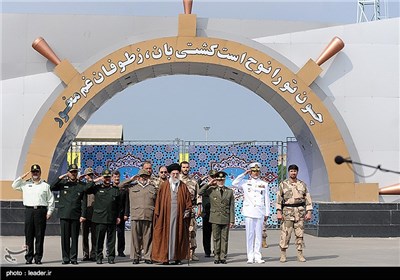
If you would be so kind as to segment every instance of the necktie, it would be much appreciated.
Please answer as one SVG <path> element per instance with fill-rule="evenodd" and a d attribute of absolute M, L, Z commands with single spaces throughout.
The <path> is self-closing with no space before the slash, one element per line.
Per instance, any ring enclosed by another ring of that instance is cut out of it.
<path fill-rule="evenodd" d="M 220 193 L 222 197 L 223 194 L 223 188 L 220 187 Z"/>

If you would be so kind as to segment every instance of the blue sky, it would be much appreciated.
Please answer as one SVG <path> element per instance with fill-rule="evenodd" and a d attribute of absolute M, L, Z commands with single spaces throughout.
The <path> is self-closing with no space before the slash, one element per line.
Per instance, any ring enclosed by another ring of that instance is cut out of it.
<path fill-rule="evenodd" d="M 293 135 L 287 125 L 271 106 L 251 91 L 236 84 L 225 80 L 209 77 L 175 75 L 146 80 L 119 93 L 93 114 L 87 123 L 94 124 L 123 124 L 125 140 L 173 140 L 177 138 L 188 141 L 206 141 L 205 126 L 210 127 L 207 136 L 208 141 L 284 141 Z M 192 13 L 199 17 L 210 18 L 254 19 L 326 22 L 347 24 L 357 22 L 357 0 L 321 1 L 272 1 L 268 0 L 244 1 L 226 1 L 194 0 Z M 18 0 L 8 1 L 2 0 L 2 13 L 86 14 L 126 15 L 139 16 L 177 16 L 183 12 L 182 0 L 166 1 L 89 1 L 22 1 Z M 381 0 L 382 13 L 389 17 L 399 17 L 399 0 Z M 161 112 L 167 112 L 168 118 L 164 117 Z"/>

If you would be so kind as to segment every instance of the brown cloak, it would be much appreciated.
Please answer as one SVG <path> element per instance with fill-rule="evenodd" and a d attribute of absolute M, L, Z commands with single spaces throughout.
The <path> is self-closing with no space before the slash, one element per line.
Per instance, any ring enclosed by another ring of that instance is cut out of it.
<path fill-rule="evenodd" d="M 153 226 L 152 251 L 151 260 L 158 262 L 168 262 L 168 256 L 169 238 L 170 226 L 171 194 L 169 180 L 161 184 L 157 194 L 154 213 Z M 186 185 L 181 180 L 178 190 L 177 222 L 175 256 L 171 257 L 171 260 L 179 260 L 188 259 L 189 255 L 189 230 L 190 218 L 183 218 L 185 210 L 190 210 L 192 206 L 189 190 Z"/>

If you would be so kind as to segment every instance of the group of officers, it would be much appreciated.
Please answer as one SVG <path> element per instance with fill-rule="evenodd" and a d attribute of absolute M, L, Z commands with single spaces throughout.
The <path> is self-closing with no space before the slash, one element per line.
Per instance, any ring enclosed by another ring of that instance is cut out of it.
<path fill-rule="evenodd" d="M 151 162 L 145 161 L 137 174 L 122 182 L 118 179 L 120 174 L 106 169 L 96 179 L 92 169 L 86 169 L 83 175 L 78 176 L 78 166 L 74 164 L 69 165 L 67 173 L 60 176 L 51 186 L 41 178 L 41 167 L 37 164 L 32 165 L 31 170 L 15 180 L 12 187 L 23 192 L 23 203 L 25 207 L 25 235 L 27 250 L 25 257 L 27 264 L 42 264 L 43 246 L 47 219 L 51 217 L 55 207 L 53 191 L 59 191 L 58 215 L 60 219 L 61 233 L 62 264 L 78 264 L 78 241 L 81 224 L 84 232 L 84 225 L 90 221 L 91 228 L 86 225 L 86 236 L 91 232 L 92 249 L 89 254 L 88 242 L 83 240 L 84 260 L 90 259 L 101 265 L 105 256 L 109 264 L 114 264 L 117 226 L 123 224 L 130 218 L 131 226 L 131 250 L 130 256 L 134 264 L 144 261 L 147 265 L 155 262 L 165 264 L 181 264 L 181 260 L 199 261 L 198 256 L 194 253 L 197 247 L 196 238 L 197 225 L 196 218 L 201 214 L 203 223 L 203 244 L 205 257 L 211 257 L 211 234 L 213 241 L 213 255 L 215 264 L 227 264 L 229 229 L 233 227 L 235 220 L 235 201 L 233 189 L 236 188 L 243 193 L 243 202 L 242 213 L 245 218 L 247 263 L 264 263 L 261 252 L 263 232 L 263 227 L 270 213 L 270 201 L 268 184 L 260 178 L 261 164 L 257 162 L 251 163 L 246 171 L 235 178 L 229 188 L 225 184 L 227 172 L 210 170 L 207 176 L 195 181 L 189 174 L 190 166 L 187 161 L 159 167 L 158 176 L 153 175 Z M 292 233 L 294 232 L 298 261 L 304 262 L 304 221 L 311 219 L 312 209 L 311 196 L 305 183 L 297 178 L 298 168 L 295 164 L 288 166 L 289 177 L 280 183 L 276 201 L 277 217 L 281 222 L 281 233 L 279 245 L 281 251 L 280 262 L 286 262 L 286 253 Z M 118 245 L 118 255 L 123 254 L 125 240 Z M 106 239 L 106 256 L 102 253 Z M 32 177 L 24 181 L 30 172 Z"/>

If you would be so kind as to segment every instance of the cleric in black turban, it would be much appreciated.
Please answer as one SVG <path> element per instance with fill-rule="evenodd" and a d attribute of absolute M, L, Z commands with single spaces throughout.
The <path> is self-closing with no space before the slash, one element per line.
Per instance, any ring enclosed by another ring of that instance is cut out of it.
<path fill-rule="evenodd" d="M 180 173 L 181 169 L 181 167 L 178 163 L 174 163 L 172 164 L 167 167 L 168 174 L 169 173 L 170 173 L 175 170 L 178 170 Z"/>

